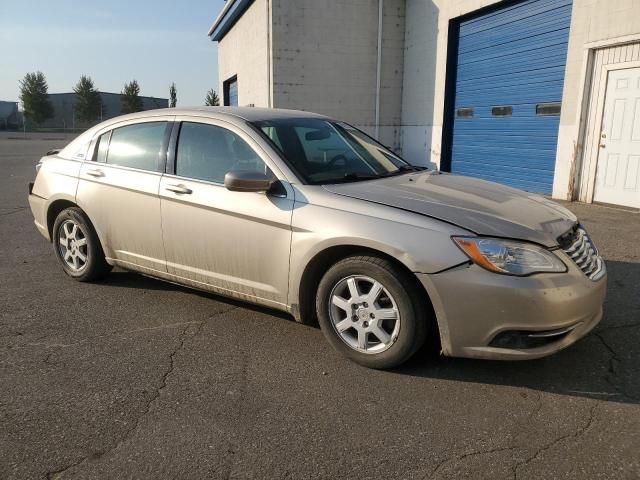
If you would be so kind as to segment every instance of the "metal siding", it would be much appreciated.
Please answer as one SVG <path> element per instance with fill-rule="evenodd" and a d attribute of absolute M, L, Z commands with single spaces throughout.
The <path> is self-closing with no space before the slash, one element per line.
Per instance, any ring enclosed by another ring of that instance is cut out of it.
<path fill-rule="evenodd" d="M 530 191 L 550 194 L 552 190 L 559 123 L 560 116 L 536 116 L 536 104 L 561 102 L 562 96 L 572 4 L 572 0 L 528 0 L 461 22 L 459 26 L 451 163 L 451 172 L 486 179 Z M 496 117 L 491 114 L 492 106 L 513 106 L 513 116 Z M 461 107 L 474 108 L 473 118 L 455 118 L 455 110 Z"/>

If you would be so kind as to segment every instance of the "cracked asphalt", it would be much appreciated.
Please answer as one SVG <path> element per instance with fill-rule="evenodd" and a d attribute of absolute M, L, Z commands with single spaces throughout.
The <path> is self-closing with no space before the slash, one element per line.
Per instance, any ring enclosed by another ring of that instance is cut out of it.
<path fill-rule="evenodd" d="M 415 479 L 640 478 L 640 214 L 606 207 L 567 204 L 579 215 L 606 257 L 609 273 L 609 288 L 603 321 L 592 334 L 565 351 L 542 360 L 513 363 L 438 358 L 423 352 L 401 369 L 390 372 L 366 370 L 335 354 L 318 329 L 297 324 L 285 315 L 117 270 L 102 283 L 80 284 L 66 277 L 58 266 L 50 245 L 36 232 L 27 203 L 27 182 L 34 178 L 34 164 L 45 151 L 66 144 L 58 135 L 40 135 L 28 140 L 0 136 L 0 352 L 0 479 L 222 478 L 364 478 Z"/>

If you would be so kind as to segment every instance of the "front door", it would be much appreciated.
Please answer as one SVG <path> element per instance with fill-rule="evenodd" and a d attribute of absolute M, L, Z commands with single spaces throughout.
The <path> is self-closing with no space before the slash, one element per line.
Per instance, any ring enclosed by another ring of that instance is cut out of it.
<path fill-rule="evenodd" d="M 190 121 L 182 119 L 175 154 L 175 172 L 163 176 L 160 187 L 162 224 L 168 272 L 194 284 L 264 303 L 286 304 L 291 236 L 291 218 L 293 206 L 293 191 L 286 185 L 280 195 L 229 191 L 223 186 L 225 174 L 232 170 L 256 170 L 272 174 L 254 141 L 238 128 L 222 122 L 200 119 Z"/>
<path fill-rule="evenodd" d="M 594 201 L 640 208 L 640 68 L 631 68 L 627 69 L 609 71 L 597 169 Z"/>
<path fill-rule="evenodd" d="M 121 262 L 124 266 L 153 273 L 157 271 L 166 272 L 162 234 L 159 197 L 158 192 L 166 155 L 167 134 L 170 127 L 169 119 L 148 121 L 125 125 L 103 133 L 98 137 L 93 159 L 82 164 L 77 194 L 77 202 L 90 218 L 105 248 L 105 255 Z"/>

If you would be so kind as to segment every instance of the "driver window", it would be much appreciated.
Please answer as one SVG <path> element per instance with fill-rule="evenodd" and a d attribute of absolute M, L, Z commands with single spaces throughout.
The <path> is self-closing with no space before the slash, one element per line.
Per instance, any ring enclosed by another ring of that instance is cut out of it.
<path fill-rule="evenodd" d="M 183 122 L 181 126 L 178 141 L 176 160 L 176 175 L 196 179 L 220 183 L 224 183 L 225 174 L 231 170 L 258 171 L 270 175 L 270 172 L 262 160 L 252 148 L 236 134 L 224 128 L 212 125 L 188 122 Z"/>

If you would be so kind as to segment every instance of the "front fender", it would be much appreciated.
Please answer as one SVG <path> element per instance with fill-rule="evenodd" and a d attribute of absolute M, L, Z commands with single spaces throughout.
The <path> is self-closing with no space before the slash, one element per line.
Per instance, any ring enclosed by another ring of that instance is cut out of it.
<path fill-rule="evenodd" d="M 451 240 L 451 235 L 460 235 L 469 234 L 465 230 L 415 214 L 394 209 L 387 211 L 390 207 L 376 206 L 369 212 L 336 209 L 310 204 L 298 204 L 294 210 L 292 220 L 292 235 L 289 292 L 289 305 L 298 304 L 299 287 L 307 265 L 318 255 L 330 248 L 340 246 L 361 247 L 381 252 L 398 260 L 412 272 L 434 273 L 468 261 L 467 257 L 459 250 Z"/>

